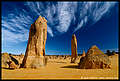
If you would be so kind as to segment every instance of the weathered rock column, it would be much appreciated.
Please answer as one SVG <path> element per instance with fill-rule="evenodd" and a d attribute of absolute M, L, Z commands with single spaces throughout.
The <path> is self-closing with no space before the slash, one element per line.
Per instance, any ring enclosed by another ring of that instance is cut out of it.
<path fill-rule="evenodd" d="M 75 63 L 75 61 L 77 57 L 77 40 L 75 34 L 72 35 L 71 46 L 71 54 L 72 52 L 71 57 L 71 63 Z"/>
<path fill-rule="evenodd" d="M 38 68 L 45 65 L 46 61 L 45 63 L 45 45 L 47 37 L 47 20 L 43 17 L 39 16 L 37 20 L 32 24 L 29 32 L 29 37 L 27 47 L 24 58 L 21 65 L 22 68 L 28 68 L 26 67 L 34 68 Z"/>

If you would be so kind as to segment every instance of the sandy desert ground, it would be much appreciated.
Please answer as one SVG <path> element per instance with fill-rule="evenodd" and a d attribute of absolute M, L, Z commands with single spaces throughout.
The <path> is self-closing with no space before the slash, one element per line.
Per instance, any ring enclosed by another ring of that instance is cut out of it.
<path fill-rule="evenodd" d="M 60 57 L 62 58 L 56 58 L 52 56 L 45 56 L 48 57 L 49 57 L 47 65 L 38 69 L 23 69 L 25 68 L 17 69 L 13 70 L 7 69 L 2 68 L 1 72 L 2 76 L 1 75 L 2 79 L 118 79 L 119 75 L 119 66 L 118 62 L 119 58 L 117 54 L 116 55 L 110 56 L 109 57 L 111 60 L 112 64 L 112 68 L 110 69 L 78 69 L 78 63 L 81 57 L 81 56 L 78 57 L 76 63 L 70 63 L 70 57 L 64 58 Z M 49 58 L 51 57 L 51 59 Z"/>

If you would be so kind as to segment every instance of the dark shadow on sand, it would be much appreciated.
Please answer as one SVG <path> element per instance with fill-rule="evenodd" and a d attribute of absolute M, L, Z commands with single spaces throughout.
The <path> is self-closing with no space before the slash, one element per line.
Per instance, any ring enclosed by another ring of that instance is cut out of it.
<path fill-rule="evenodd" d="M 78 66 L 79 65 L 70 65 L 61 67 L 62 68 L 70 68 L 79 69 Z"/>
<path fill-rule="evenodd" d="M 67 62 L 62 62 L 54 61 L 50 61 L 48 62 L 60 63 L 65 63 Z"/>
<path fill-rule="evenodd" d="M 67 63 L 65 62 L 55 62 L 58 63 Z"/>
<path fill-rule="evenodd" d="M 15 69 L 13 68 L 8 68 L 2 67 L 2 69 L 13 70 Z"/>

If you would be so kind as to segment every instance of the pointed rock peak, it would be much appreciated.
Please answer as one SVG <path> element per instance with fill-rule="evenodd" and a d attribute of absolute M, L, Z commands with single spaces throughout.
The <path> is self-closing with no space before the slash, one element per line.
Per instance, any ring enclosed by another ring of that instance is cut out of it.
<path fill-rule="evenodd" d="M 95 45 L 94 45 L 90 48 L 93 49 L 97 49 L 99 48 Z"/>
<path fill-rule="evenodd" d="M 42 18 L 42 16 L 39 16 L 39 18 Z"/>
<path fill-rule="evenodd" d="M 47 22 L 47 20 L 43 17 L 44 22 Z"/>
<path fill-rule="evenodd" d="M 75 34 L 71 35 L 74 36 L 75 36 Z"/>
<path fill-rule="evenodd" d="M 74 34 L 73 33 L 72 38 L 76 38 L 76 35 Z"/>
<path fill-rule="evenodd" d="M 88 50 L 87 54 L 105 54 L 95 45 L 94 45 Z"/>
<path fill-rule="evenodd" d="M 44 17 L 40 16 L 39 16 L 36 21 L 36 23 L 45 23 L 43 22 L 47 23 L 47 21 Z"/>
<path fill-rule="evenodd" d="M 84 49 L 83 52 L 82 57 L 86 57 L 84 56 L 86 55 Z"/>

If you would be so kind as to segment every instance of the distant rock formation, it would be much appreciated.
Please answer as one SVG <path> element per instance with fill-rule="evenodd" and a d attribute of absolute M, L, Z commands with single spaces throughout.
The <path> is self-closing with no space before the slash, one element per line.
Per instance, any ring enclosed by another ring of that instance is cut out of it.
<path fill-rule="evenodd" d="M 71 57 L 71 63 L 75 63 L 77 56 L 77 40 L 75 34 L 72 35 L 71 46 L 71 54 L 72 52 Z"/>
<path fill-rule="evenodd" d="M 78 65 L 80 69 L 98 69 L 111 68 L 111 62 L 108 56 L 103 53 L 96 45 L 95 45 L 91 47 L 88 51 L 86 55 L 86 56 L 81 58 L 79 64 Z"/>
<path fill-rule="evenodd" d="M 45 65 L 46 61 L 45 63 L 45 56 L 44 58 L 45 54 L 45 45 L 47 37 L 47 20 L 43 17 L 39 16 L 37 20 L 36 19 L 35 23 L 32 24 L 29 32 L 29 37 L 27 47 L 24 58 L 20 67 L 23 68 L 28 68 L 26 67 L 34 68 L 38 68 Z"/>
<path fill-rule="evenodd" d="M 105 54 L 95 45 L 94 45 L 88 50 L 86 55 L 93 54 L 93 55 L 96 54 Z"/>
<path fill-rule="evenodd" d="M 85 57 L 86 55 L 84 49 L 83 52 L 82 57 Z"/>

